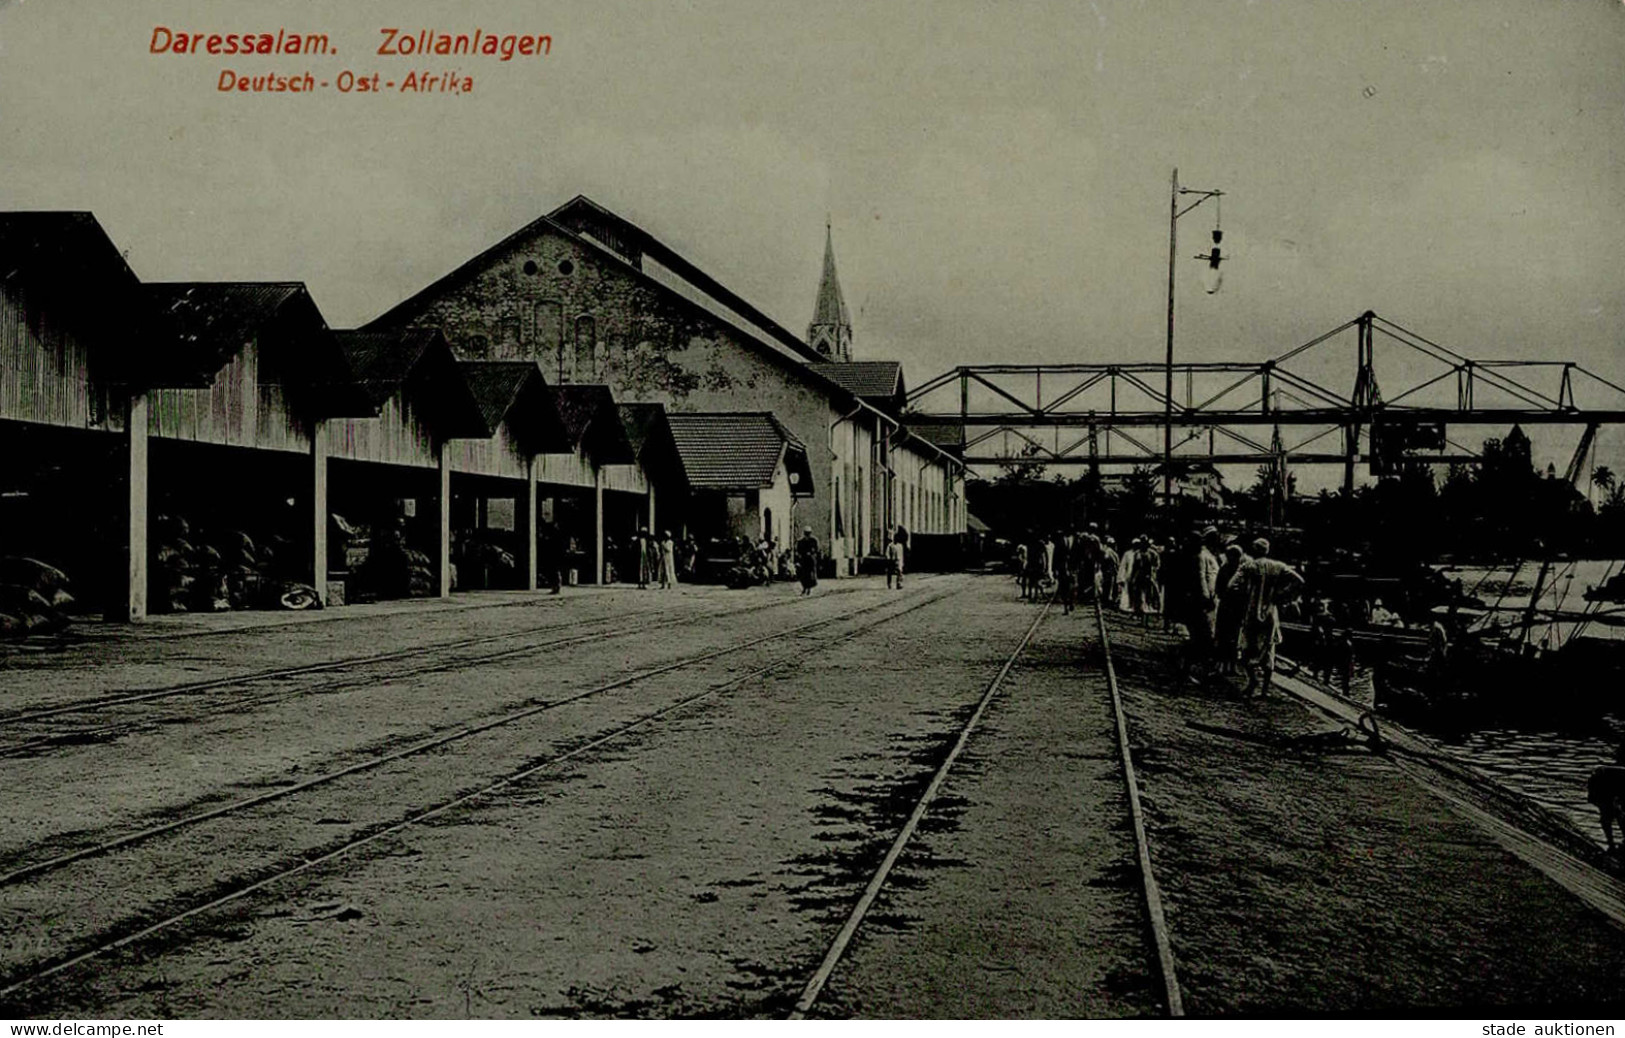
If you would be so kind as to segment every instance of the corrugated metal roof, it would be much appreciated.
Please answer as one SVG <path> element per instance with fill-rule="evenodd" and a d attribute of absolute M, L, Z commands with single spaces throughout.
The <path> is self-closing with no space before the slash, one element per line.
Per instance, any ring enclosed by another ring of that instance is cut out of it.
<path fill-rule="evenodd" d="M 112 380 L 127 379 L 133 358 L 130 354 L 131 325 L 141 310 L 138 279 L 93 215 L 88 212 L 39 211 L 0 213 L 0 282 L 27 286 L 37 305 L 42 304 L 56 311 L 54 316 L 76 332 L 85 335 L 93 353 L 94 378 Z"/>
<path fill-rule="evenodd" d="M 612 393 L 607 386 L 590 384 L 566 384 L 555 387 L 555 395 L 561 420 L 573 441 L 579 445 L 594 420 L 606 406 L 613 408 L 614 404 Z"/>
<path fill-rule="evenodd" d="M 95 289 L 110 279 L 123 289 L 133 287 L 138 280 L 92 213 L 81 211 L 0 211 L 0 281 L 17 276 L 41 275 L 78 281 L 73 287 Z"/>
<path fill-rule="evenodd" d="M 337 331 L 334 335 L 353 377 L 377 404 L 388 399 L 408 377 L 421 358 L 442 337 L 436 329 L 406 329 L 399 332 Z"/>
<path fill-rule="evenodd" d="M 771 486 L 778 466 L 793 438 L 771 413 L 671 413 L 667 417 L 689 484 L 696 489 L 759 489 Z"/>
<path fill-rule="evenodd" d="M 560 418 L 556 397 L 549 389 L 539 366 L 533 361 L 460 361 L 457 366 L 484 424 L 485 435 L 490 436 L 506 421 L 513 435 L 531 452 L 567 453 L 574 445 Z"/>
<path fill-rule="evenodd" d="M 877 400 L 890 403 L 902 392 L 902 378 L 901 363 L 894 361 L 852 361 L 848 362 L 828 362 L 817 364 L 814 368 L 852 394 L 871 402 Z"/>
<path fill-rule="evenodd" d="M 560 419 L 573 445 L 583 449 L 600 464 L 628 464 L 636 461 L 636 454 L 626 432 L 610 388 L 599 384 L 564 384 L 554 388 L 554 397 Z"/>
<path fill-rule="evenodd" d="M 305 293 L 304 285 L 293 282 L 172 282 L 142 284 L 140 293 L 146 304 L 151 353 L 145 372 L 156 385 L 206 382 L 293 299 Z"/>
<path fill-rule="evenodd" d="M 646 444 L 657 431 L 660 424 L 667 420 L 664 405 L 657 403 L 618 403 L 617 408 L 629 442 L 641 459 Z"/>
<path fill-rule="evenodd" d="M 458 363 L 488 429 L 493 434 L 511 409 L 528 379 L 539 376 L 539 370 L 533 361 L 465 361 Z"/>

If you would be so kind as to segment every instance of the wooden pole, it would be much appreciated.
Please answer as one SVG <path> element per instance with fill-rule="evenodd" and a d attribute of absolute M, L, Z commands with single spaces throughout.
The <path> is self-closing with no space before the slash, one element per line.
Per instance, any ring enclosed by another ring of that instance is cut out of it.
<path fill-rule="evenodd" d="M 127 456 L 128 521 L 127 536 L 128 556 L 126 621 L 137 622 L 145 618 L 148 612 L 148 546 L 149 462 L 148 439 L 149 399 L 145 390 L 131 395 L 127 416 L 128 451 Z"/>
<path fill-rule="evenodd" d="M 444 600 L 450 597 L 452 575 L 450 534 L 451 526 L 451 474 L 449 441 L 442 441 L 439 447 L 439 514 L 438 565 L 439 581 L 438 596 Z"/>
<path fill-rule="evenodd" d="M 605 566 L 604 479 L 602 466 L 594 464 L 594 518 L 595 522 L 594 549 L 595 564 L 594 571 L 594 584 L 604 584 Z"/>
<path fill-rule="evenodd" d="M 527 458 L 526 492 L 523 504 L 524 536 L 524 550 L 526 573 L 526 591 L 538 591 L 538 522 L 537 499 L 537 456 L 533 454 Z"/>
<path fill-rule="evenodd" d="M 329 604 L 327 587 L 328 521 L 328 470 L 325 419 L 318 419 L 313 424 L 311 432 L 312 486 L 312 586 L 319 600 L 324 606 Z"/>

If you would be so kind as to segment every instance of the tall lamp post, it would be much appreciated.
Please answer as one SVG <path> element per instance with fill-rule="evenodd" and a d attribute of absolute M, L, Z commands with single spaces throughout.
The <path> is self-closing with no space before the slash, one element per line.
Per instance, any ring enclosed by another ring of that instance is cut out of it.
<path fill-rule="evenodd" d="M 1166 362 L 1165 377 L 1164 482 L 1164 506 L 1171 505 L 1173 472 L 1172 459 L 1173 360 L 1177 232 L 1177 220 L 1209 199 L 1222 197 L 1223 191 L 1185 188 L 1180 186 L 1176 167 L 1171 176 Z M 1205 289 L 1210 294 L 1216 293 L 1220 284 L 1219 265 L 1225 257 L 1221 255 L 1222 230 L 1216 225 L 1212 233 L 1213 244 L 1210 252 L 1196 257 L 1210 264 L 1204 271 Z M 1181 197 L 1188 195 L 1197 196 L 1181 209 Z"/>

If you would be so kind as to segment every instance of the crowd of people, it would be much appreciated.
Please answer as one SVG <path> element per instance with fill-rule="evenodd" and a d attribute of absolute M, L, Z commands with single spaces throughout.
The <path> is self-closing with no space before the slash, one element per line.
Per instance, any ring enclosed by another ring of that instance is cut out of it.
<path fill-rule="evenodd" d="M 1181 538 L 1157 539 L 1145 534 L 1133 537 L 1119 553 L 1117 540 L 1091 523 L 1085 529 L 1033 535 L 1014 547 L 1014 566 L 1023 599 L 1042 601 L 1052 592 L 1064 613 L 1070 614 L 1079 603 L 1093 601 L 1137 617 L 1147 626 L 1160 616 L 1164 631 L 1184 630 L 1188 639 L 1183 672 L 1188 680 L 1201 685 L 1244 671 L 1249 681 L 1244 694 L 1264 694 L 1271 686 L 1281 634 L 1280 608 L 1300 596 L 1305 582 L 1296 569 L 1270 556 L 1269 540 L 1259 537 L 1244 545 L 1211 526 Z"/>

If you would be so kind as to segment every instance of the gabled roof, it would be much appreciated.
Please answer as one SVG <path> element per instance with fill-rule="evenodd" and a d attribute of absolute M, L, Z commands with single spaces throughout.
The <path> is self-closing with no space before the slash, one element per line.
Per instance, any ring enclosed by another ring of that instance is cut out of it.
<path fill-rule="evenodd" d="M 442 333 L 435 329 L 407 329 L 397 332 L 378 332 L 351 330 L 335 331 L 335 338 L 346 360 L 351 374 L 375 404 L 381 404 L 397 392 L 428 353 L 440 346 L 449 347 Z"/>
<path fill-rule="evenodd" d="M 635 262 L 646 255 L 773 337 L 780 345 L 809 360 L 818 360 L 820 355 L 797 336 L 723 285 L 641 227 L 602 206 L 583 195 L 578 195 L 549 214 L 548 218 L 577 232 L 590 234 Z"/>
<path fill-rule="evenodd" d="M 327 327 L 302 284 L 290 282 L 164 282 L 143 284 L 139 292 L 146 305 L 146 328 L 150 349 L 143 373 L 151 386 L 206 386 L 220 369 L 262 331 L 284 320 L 301 323 L 308 334 L 326 336 Z"/>
<path fill-rule="evenodd" d="M 352 380 L 361 387 L 376 413 L 385 401 L 400 393 L 409 393 L 424 403 L 426 416 L 436 435 L 442 438 L 487 437 L 484 414 L 443 334 L 438 329 L 406 329 L 398 332 L 336 331 L 333 335 L 344 357 Z"/>
<path fill-rule="evenodd" d="M 355 384 L 343 354 L 305 286 L 298 282 L 155 282 L 138 286 L 142 314 L 136 322 L 138 347 L 125 351 L 124 365 L 129 382 L 153 388 L 201 388 L 209 385 L 220 371 L 252 340 L 261 347 L 259 376 L 262 381 L 276 380 L 292 390 L 307 413 L 325 417 L 370 413 L 364 392 Z"/>
<path fill-rule="evenodd" d="M 57 311 L 56 317 L 74 332 L 86 334 L 95 377 L 122 381 L 126 376 L 131 327 L 141 310 L 138 279 L 92 213 L 78 211 L 0 212 L 0 284 L 25 286 L 41 302 Z"/>
<path fill-rule="evenodd" d="M 688 481 L 694 489 L 762 489 L 772 486 L 778 466 L 782 461 L 792 476 L 792 495 L 799 497 L 813 496 L 813 481 L 806 448 L 771 412 L 696 413 L 675 412 L 666 416 Z"/>
<path fill-rule="evenodd" d="M 826 392 L 852 399 L 852 394 L 824 374 L 823 357 L 796 336 L 681 257 L 677 253 L 635 225 L 579 194 L 566 204 L 516 230 L 362 326 L 367 331 L 401 328 L 420 318 L 433 300 L 474 280 L 485 267 L 487 259 L 542 231 L 553 233 L 622 268 L 653 290 L 740 333 L 745 343 Z M 741 327 L 643 270 L 640 265 L 645 254 L 759 329 L 760 334 Z"/>
<path fill-rule="evenodd" d="M 541 378 L 540 370 L 534 362 L 520 361 L 460 361 L 460 366 L 489 434 L 493 434 L 512 408 L 516 405 L 520 392 L 531 377 Z"/>
<path fill-rule="evenodd" d="M 138 283 L 138 279 L 92 213 L 83 211 L 0 211 L 0 282 L 15 278 L 72 283 L 74 287 L 95 290 L 108 286 L 130 289 Z"/>
<path fill-rule="evenodd" d="M 664 404 L 657 403 L 633 403 L 618 403 L 617 409 L 629 442 L 635 452 L 641 457 L 644 450 L 651 440 L 659 435 L 662 427 L 669 431 Z"/>
<path fill-rule="evenodd" d="M 568 452 L 573 445 L 558 412 L 556 399 L 549 389 L 539 366 L 534 361 L 461 361 L 458 365 L 481 416 L 486 437 L 493 436 L 506 420 L 524 448 L 533 453 Z"/>
<path fill-rule="evenodd" d="M 664 404 L 655 403 L 620 403 L 617 407 L 625 431 L 638 461 L 651 481 L 659 483 L 687 483 Z"/>
<path fill-rule="evenodd" d="M 636 462 L 636 453 L 628 437 L 609 386 L 593 384 L 566 384 L 555 387 L 553 391 L 558 413 L 571 446 L 581 450 L 598 464 L 631 464 Z"/>
<path fill-rule="evenodd" d="M 817 365 L 817 369 L 850 393 L 876 406 L 900 409 L 905 395 L 901 363 L 896 361 L 870 361 L 824 362 Z"/>

